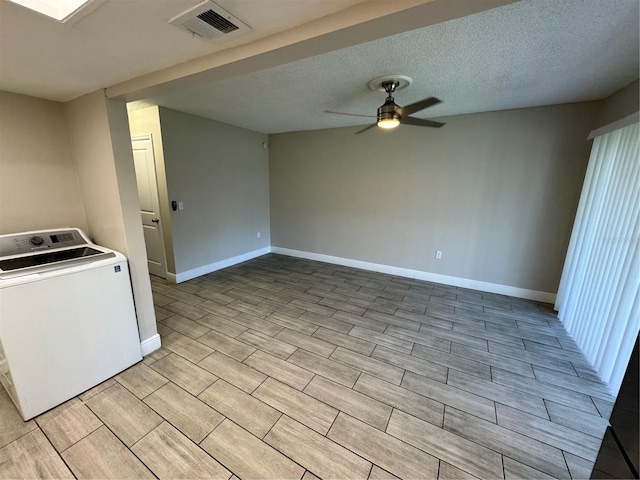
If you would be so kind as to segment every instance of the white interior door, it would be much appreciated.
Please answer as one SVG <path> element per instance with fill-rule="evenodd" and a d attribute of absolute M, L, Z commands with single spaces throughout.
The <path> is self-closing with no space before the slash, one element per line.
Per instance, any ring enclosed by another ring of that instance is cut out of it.
<path fill-rule="evenodd" d="M 155 161 L 151 135 L 132 137 L 132 143 L 134 160 L 141 210 L 141 215 L 148 260 L 148 266 L 150 273 L 165 278 L 167 277 L 166 262 L 166 256 L 159 211 L 159 202 L 156 176 L 155 171 Z"/>

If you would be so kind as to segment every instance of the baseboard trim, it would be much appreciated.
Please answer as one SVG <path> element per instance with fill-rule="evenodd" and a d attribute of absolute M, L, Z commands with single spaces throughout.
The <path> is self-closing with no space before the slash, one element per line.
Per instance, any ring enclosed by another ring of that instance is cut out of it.
<path fill-rule="evenodd" d="M 141 345 L 141 350 L 142 356 L 145 356 L 160 348 L 161 346 L 161 338 L 159 334 L 155 334 L 155 335 L 141 342 L 140 347 Z"/>
<path fill-rule="evenodd" d="M 271 252 L 271 247 L 267 247 L 249 252 L 214 263 L 176 274 L 176 283 L 180 283 L 224 268 L 238 264 L 243 262 L 266 254 Z"/>
<path fill-rule="evenodd" d="M 279 254 L 351 267 L 388 274 L 470 289 L 554 304 L 556 297 L 555 293 L 539 291 L 475 280 L 403 268 L 357 260 L 279 247 L 271 247 L 271 252 Z"/>
<path fill-rule="evenodd" d="M 177 281 L 176 274 L 169 272 L 167 272 L 167 276 L 166 279 L 167 281 L 175 284 Z"/>

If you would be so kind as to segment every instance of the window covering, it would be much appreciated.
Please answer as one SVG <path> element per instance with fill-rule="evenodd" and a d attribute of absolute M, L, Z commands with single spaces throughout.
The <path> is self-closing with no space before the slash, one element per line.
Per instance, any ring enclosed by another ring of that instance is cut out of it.
<path fill-rule="evenodd" d="M 640 326 L 640 251 L 639 246 L 640 224 L 640 124 L 635 124 L 595 137 L 556 301 L 558 317 L 603 381 L 607 383 L 612 394 L 617 396 Z"/>

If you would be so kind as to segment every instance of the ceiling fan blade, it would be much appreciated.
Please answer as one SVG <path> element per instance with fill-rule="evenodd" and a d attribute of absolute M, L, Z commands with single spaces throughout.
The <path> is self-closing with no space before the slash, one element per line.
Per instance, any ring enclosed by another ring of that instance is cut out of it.
<path fill-rule="evenodd" d="M 378 123 L 374 123 L 357 132 L 354 134 L 360 134 L 378 125 L 376 124 Z"/>
<path fill-rule="evenodd" d="M 445 123 L 438 122 L 410 117 L 402 117 L 400 121 L 401 124 L 429 127 L 435 128 L 439 128 L 445 125 Z"/>
<path fill-rule="evenodd" d="M 414 103 L 400 108 L 398 109 L 398 113 L 403 117 L 408 116 L 414 113 L 432 106 L 442 102 L 440 100 L 434 97 L 430 97 Z"/>
<path fill-rule="evenodd" d="M 324 113 L 336 114 L 341 115 L 354 116 L 361 117 L 374 118 L 377 116 L 373 115 L 364 115 L 348 113 L 333 111 L 329 111 L 325 110 Z"/>

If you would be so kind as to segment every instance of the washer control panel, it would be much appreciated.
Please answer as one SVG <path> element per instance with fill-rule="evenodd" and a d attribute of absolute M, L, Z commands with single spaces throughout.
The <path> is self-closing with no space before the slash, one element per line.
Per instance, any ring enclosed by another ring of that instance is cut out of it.
<path fill-rule="evenodd" d="M 89 243 L 78 229 L 66 229 L 64 230 L 53 230 L 12 234 L 0 236 L 0 258 L 29 253 L 85 245 Z"/>

